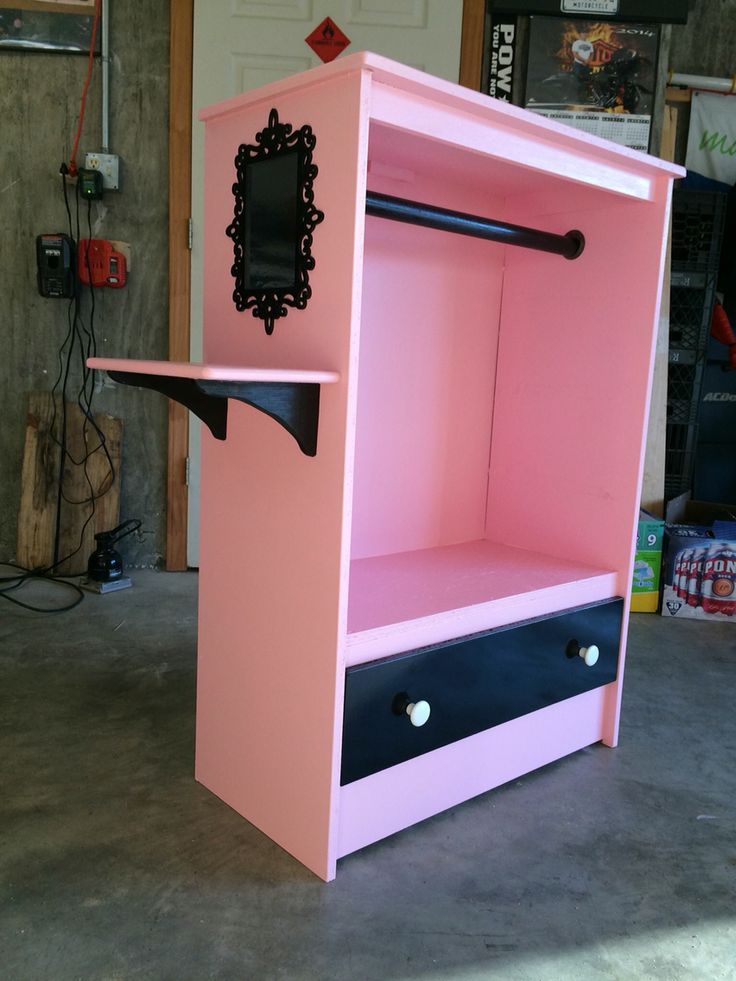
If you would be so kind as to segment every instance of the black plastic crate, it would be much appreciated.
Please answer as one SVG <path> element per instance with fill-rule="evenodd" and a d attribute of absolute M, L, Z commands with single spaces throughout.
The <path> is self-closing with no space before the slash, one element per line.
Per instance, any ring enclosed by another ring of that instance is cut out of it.
<path fill-rule="evenodd" d="M 672 285 L 670 291 L 670 326 L 669 330 L 670 348 L 704 353 L 709 337 L 713 306 L 715 298 L 716 272 L 700 276 L 704 283 L 704 288 L 694 288 Z"/>
<path fill-rule="evenodd" d="M 727 370 L 727 361 L 708 360 L 704 369 L 698 415 L 699 437 L 700 442 L 718 443 L 723 446 L 723 455 L 729 457 L 736 468 L 736 371 Z"/>
<path fill-rule="evenodd" d="M 698 431 L 698 424 L 676 424 L 667 422 L 666 431 L 665 480 L 665 497 L 669 499 L 692 489 Z"/>
<path fill-rule="evenodd" d="M 670 274 L 670 285 L 673 287 L 686 287 L 692 289 L 704 289 L 707 284 L 707 279 L 710 274 L 703 272 L 691 272 L 686 269 L 672 270 Z"/>
<path fill-rule="evenodd" d="M 673 195 L 672 226 L 672 269 L 676 271 L 703 272 L 717 272 L 720 256 L 727 197 L 725 193 L 676 189 Z"/>
<path fill-rule="evenodd" d="M 719 266 L 726 209 L 727 195 L 715 192 L 676 189 L 673 196 L 671 281 L 670 286 L 670 327 L 669 338 L 670 352 L 682 352 L 676 357 L 670 356 L 670 361 L 695 362 L 705 355 L 709 334 Z"/>
<path fill-rule="evenodd" d="M 694 480 L 693 495 L 695 499 L 705 501 L 736 501 L 736 446 L 717 443 L 699 442 L 697 452 Z"/>
<path fill-rule="evenodd" d="M 697 421 L 699 402 L 701 391 L 704 366 L 702 362 L 692 364 L 670 363 L 668 367 L 667 416 L 667 423 L 689 424 Z"/>

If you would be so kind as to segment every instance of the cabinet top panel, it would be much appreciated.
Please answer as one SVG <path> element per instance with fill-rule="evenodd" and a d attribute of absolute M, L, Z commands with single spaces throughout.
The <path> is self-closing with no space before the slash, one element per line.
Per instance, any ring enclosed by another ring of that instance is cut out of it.
<path fill-rule="evenodd" d="M 484 94 L 441 79 L 370 52 L 359 52 L 247 92 L 201 110 L 199 117 L 205 122 L 236 113 L 240 110 L 265 100 L 271 100 L 296 91 L 303 95 L 313 86 L 339 85 L 346 75 L 362 70 L 370 72 L 374 82 L 390 87 L 394 93 L 427 99 L 439 105 L 470 116 L 477 122 L 512 129 L 527 137 L 536 136 L 547 144 L 554 144 L 563 149 L 598 156 L 608 164 L 637 172 L 648 177 L 661 176 L 682 177 L 686 172 L 679 166 L 593 136 Z"/>

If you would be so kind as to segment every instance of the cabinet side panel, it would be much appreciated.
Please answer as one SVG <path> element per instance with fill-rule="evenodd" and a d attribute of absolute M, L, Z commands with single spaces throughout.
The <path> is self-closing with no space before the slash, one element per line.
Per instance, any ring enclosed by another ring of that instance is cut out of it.
<path fill-rule="evenodd" d="M 555 214 L 561 229 L 578 228 L 587 236 L 583 256 L 571 262 L 549 262 L 547 256 L 519 252 L 509 256 L 499 343 L 499 368 L 490 471 L 488 523 L 491 537 L 612 570 L 617 575 L 617 594 L 627 597 L 625 618 L 628 613 L 636 528 L 670 198 L 670 180 L 662 177 L 653 201 Z M 623 630 L 617 683 L 609 688 L 603 739 L 612 746 L 617 740 L 627 629 Z"/>
<path fill-rule="evenodd" d="M 555 215 L 546 219 L 547 226 L 554 220 L 561 231 L 578 227 L 587 236 L 583 256 L 573 261 L 520 249 L 509 250 L 500 328 L 499 365 L 492 446 L 488 519 L 491 538 L 617 571 L 622 577 L 619 587 L 626 595 L 639 487 L 655 331 L 658 313 L 665 224 L 667 213 L 666 179 L 657 200 Z"/>
<path fill-rule="evenodd" d="M 290 93 L 277 101 L 267 100 L 247 106 L 242 112 L 209 121 L 205 137 L 205 228 L 203 317 L 204 321 L 203 354 L 207 363 L 302 369 L 339 367 L 335 361 L 346 353 L 350 331 L 343 315 L 352 305 L 356 209 L 357 106 L 359 98 L 368 99 L 367 90 L 362 97 L 358 94 L 362 76 L 358 73 L 336 83 L 310 87 L 305 95 Z M 279 123 L 290 125 L 293 131 L 310 125 L 316 142 L 311 159 L 318 169 L 312 185 L 315 208 L 324 213 L 324 219 L 314 227 L 311 251 L 316 266 L 309 273 L 310 297 L 304 310 L 287 307 L 287 315 L 276 320 L 272 336 L 266 334 L 262 320 L 254 317 L 252 309 L 238 311 L 232 299 L 235 281 L 231 271 L 234 259 L 233 240 L 224 233 L 234 218 L 235 200 L 232 189 L 237 177 L 235 158 L 241 144 L 256 145 L 258 133 L 268 127 L 270 110 L 277 109 Z M 362 136 L 360 154 L 364 159 L 366 134 Z M 360 181 L 365 185 L 365 160 Z M 361 214 L 360 246 L 364 218 Z"/>
<path fill-rule="evenodd" d="M 254 142 L 256 132 L 267 124 L 270 102 L 208 123 L 207 156 L 207 256 L 204 340 L 207 361 L 296 368 L 322 367 L 341 372 L 338 384 L 322 385 L 317 456 L 306 457 L 289 434 L 266 415 L 231 399 L 225 443 L 203 433 L 201 570 L 197 710 L 197 779 L 323 878 L 334 876 L 335 786 L 339 750 L 336 736 L 342 709 L 342 638 L 344 634 L 344 492 L 352 330 L 359 308 L 363 215 L 356 204 L 365 181 L 366 93 L 359 73 L 336 86 L 326 85 L 276 104 L 282 122 L 311 125 L 318 141 L 313 158 L 320 170 L 314 187 L 316 205 L 326 216 L 314 233 L 312 295 L 305 310 L 290 309 L 267 338 L 262 322 L 236 310 L 232 301 L 232 244 L 224 232 L 233 215 L 233 159 L 241 142 Z"/>

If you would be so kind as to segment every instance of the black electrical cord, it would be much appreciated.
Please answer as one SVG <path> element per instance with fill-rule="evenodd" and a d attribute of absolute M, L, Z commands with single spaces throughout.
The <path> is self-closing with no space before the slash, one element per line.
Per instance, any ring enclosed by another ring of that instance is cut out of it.
<path fill-rule="evenodd" d="M 57 543 L 54 553 L 54 568 L 58 567 L 82 548 L 85 530 L 94 517 L 96 509 L 96 501 L 112 487 L 116 478 L 115 468 L 106 443 L 106 437 L 94 418 L 92 407 L 94 392 L 94 372 L 87 367 L 87 358 L 96 353 L 96 339 L 94 329 L 95 299 L 89 255 L 89 243 L 91 239 L 91 201 L 88 199 L 87 218 L 88 232 L 87 247 L 84 252 L 89 287 L 91 312 L 89 330 L 84 324 L 81 312 L 81 295 L 78 287 L 75 292 L 71 330 L 64 366 L 62 392 L 62 436 L 65 436 L 69 377 L 77 345 L 80 364 L 81 382 L 76 397 L 76 403 L 84 418 L 82 434 L 84 445 L 88 447 L 88 431 L 90 426 L 94 431 L 98 441 L 97 445 L 87 449 L 81 459 L 75 459 L 69 449 L 66 439 L 58 441 L 63 456 L 59 484 L 59 507 L 56 512 L 58 522 L 61 500 L 71 505 L 91 505 L 91 510 L 80 532 L 80 544 L 76 550 L 63 558 L 59 559 Z M 90 495 L 80 500 L 70 499 L 63 489 L 63 470 L 67 462 L 74 466 L 82 466 Z M 103 451 L 107 461 L 108 475 L 98 489 L 93 486 L 87 468 L 89 458 L 99 450 Z M 75 196 L 76 240 L 80 240 L 79 190 Z M 72 215 L 64 180 L 63 189 L 70 234 L 72 238 Z M 58 378 L 52 392 L 54 396 L 62 378 Z M 54 413 L 57 408 L 54 398 Z"/>
<path fill-rule="evenodd" d="M 96 501 L 112 487 L 116 478 L 115 468 L 103 432 L 95 421 L 92 409 L 94 390 L 94 370 L 87 368 L 87 358 L 96 354 L 96 339 L 94 329 L 95 299 L 89 251 L 89 243 L 92 237 L 91 220 L 91 201 L 88 200 L 87 219 L 88 232 L 87 247 L 84 251 L 90 294 L 90 321 L 88 329 L 82 320 L 80 287 L 78 282 L 67 309 L 67 333 L 57 353 L 59 371 L 51 391 L 52 409 L 49 437 L 61 448 L 57 483 L 57 498 L 52 563 L 45 568 L 27 569 L 12 563 L 0 563 L 5 567 L 18 570 L 16 575 L 0 576 L 0 598 L 30 611 L 48 614 L 66 612 L 80 604 L 85 595 L 80 587 L 55 574 L 55 570 L 77 554 L 83 546 L 85 533 L 96 512 Z M 76 461 L 68 447 L 68 416 L 67 409 L 71 370 L 77 346 L 81 365 L 81 383 L 76 395 L 76 402 L 84 417 L 82 437 L 86 448 L 89 427 L 93 428 L 99 442 Z M 42 580 L 59 584 L 75 592 L 76 597 L 72 603 L 59 607 L 42 608 L 7 595 L 33 580 Z M 90 513 L 81 527 L 79 546 L 68 554 L 60 556 L 62 500 L 73 505 L 90 504 Z M 84 468 L 84 473 L 90 496 L 80 501 L 71 500 L 64 492 L 64 474 L 67 463 Z M 80 222 L 78 184 L 75 198 L 76 212 L 74 221 L 67 191 L 66 178 L 69 170 L 63 163 L 61 169 L 62 188 L 70 239 L 75 242 L 80 241 Z M 96 490 L 87 469 L 88 458 L 100 449 L 104 452 L 110 473 Z M 54 434 L 57 422 L 56 398 L 61 385 L 60 433 L 58 439 Z M 73 230 L 76 223 L 76 238 Z"/>
<path fill-rule="evenodd" d="M 94 394 L 94 370 L 87 368 L 87 359 L 96 354 L 97 345 L 94 327 L 95 307 L 95 291 L 92 282 L 92 273 L 89 255 L 89 244 L 92 235 L 91 222 L 91 201 L 88 199 L 87 217 L 88 233 L 87 248 L 82 250 L 86 267 L 89 286 L 91 312 L 89 328 L 86 327 L 80 312 L 76 315 L 73 341 L 79 345 L 81 382 L 76 399 L 76 403 L 84 417 L 83 434 L 84 444 L 88 445 L 87 433 L 90 425 L 97 437 L 99 443 L 87 451 L 81 459 L 76 460 L 66 447 L 66 456 L 74 466 L 83 466 L 90 492 L 90 496 L 80 500 L 72 500 L 64 494 L 64 499 L 68 504 L 78 505 L 91 503 L 94 509 L 95 501 L 104 495 L 115 482 L 115 467 L 107 447 L 105 434 L 97 424 L 92 411 L 92 401 Z M 108 475 L 97 490 L 93 488 L 87 472 L 86 465 L 90 457 L 99 450 L 103 450 L 106 457 L 108 468 Z M 77 200 L 77 232 L 79 235 L 78 206 Z"/>
<path fill-rule="evenodd" d="M 20 575 L 12 576 L 0 576 L 0 598 L 29 611 L 47 614 L 56 614 L 70 611 L 80 604 L 84 598 L 84 592 L 79 586 L 60 577 L 50 575 L 48 570 L 27 570 L 13 563 L 0 563 L 0 566 L 19 570 Z M 41 607 L 28 603 L 7 594 L 33 580 L 40 580 L 58 584 L 74 591 L 76 597 L 73 602 L 59 607 Z M 10 585 L 1 585 L 9 582 Z"/>

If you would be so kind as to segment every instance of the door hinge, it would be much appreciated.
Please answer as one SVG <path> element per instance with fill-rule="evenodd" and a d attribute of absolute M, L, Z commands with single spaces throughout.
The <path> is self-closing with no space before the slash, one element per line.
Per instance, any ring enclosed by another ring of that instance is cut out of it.
<path fill-rule="evenodd" d="M 189 217 L 188 222 L 187 242 L 188 248 L 191 252 L 193 245 L 193 221 L 191 217 Z"/>
<path fill-rule="evenodd" d="M 184 479 L 185 485 L 188 487 L 190 484 L 191 460 L 189 456 L 185 457 Z"/>

